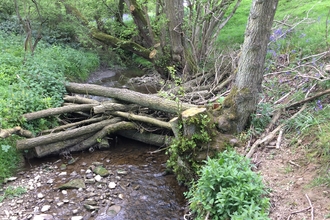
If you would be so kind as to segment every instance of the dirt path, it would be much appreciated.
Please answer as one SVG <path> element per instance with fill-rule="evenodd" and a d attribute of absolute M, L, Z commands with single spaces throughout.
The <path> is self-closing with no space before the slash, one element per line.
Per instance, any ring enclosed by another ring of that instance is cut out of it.
<path fill-rule="evenodd" d="M 261 173 L 266 184 L 271 190 L 271 211 L 270 216 L 272 220 L 296 220 L 309 219 L 320 220 L 330 218 L 330 189 L 322 186 L 315 187 L 311 187 L 311 183 L 317 176 L 319 165 L 308 160 L 305 150 L 303 146 L 295 147 L 282 146 L 282 149 L 271 149 L 267 148 L 261 149 L 255 154 L 253 160 L 258 166 L 257 171 Z"/>

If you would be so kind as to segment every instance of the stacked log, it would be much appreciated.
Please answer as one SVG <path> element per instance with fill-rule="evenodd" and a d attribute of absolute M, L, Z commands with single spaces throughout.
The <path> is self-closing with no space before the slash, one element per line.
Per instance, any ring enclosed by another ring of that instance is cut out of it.
<path fill-rule="evenodd" d="M 41 157 L 63 151 L 68 152 L 84 150 L 94 146 L 107 146 L 107 137 L 112 134 L 119 135 L 157 146 L 167 146 L 174 137 L 174 135 L 177 130 L 177 123 L 170 122 L 176 116 L 183 111 L 191 108 L 196 109 L 197 106 L 185 103 L 180 103 L 159 97 L 155 95 L 142 94 L 131 90 L 105 87 L 97 85 L 87 84 L 68 83 L 66 86 L 67 91 L 73 95 L 66 95 L 64 98 L 65 103 L 62 107 L 52 108 L 25 114 L 22 116 L 28 121 L 51 116 L 55 116 L 61 121 L 61 125 L 52 129 L 43 131 L 35 137 L 31 137 L 26 139 L 18 140 L 16 146 L 18 150 L 34 149 L 37 157 Z M 106 97 L 112 100 L 101 102 L 88 98 L 89 95 Z M 70 116 L 79 115 L 80 121 L 74 120 L 70 121 Z M 157 118 L 157 112 L 161 112 L 162 118 Z M 66 118 L 60 117 L 66 114 Z"/>

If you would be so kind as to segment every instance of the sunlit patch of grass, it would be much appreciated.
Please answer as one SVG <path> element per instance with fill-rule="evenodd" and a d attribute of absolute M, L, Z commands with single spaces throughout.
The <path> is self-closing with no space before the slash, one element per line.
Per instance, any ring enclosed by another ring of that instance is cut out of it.
<path fill-rule="evenodd" d="M 278 24 L 286 24 L 282 26 L 288 30 L 290 35 L 290 41 L 286 40 L 282 46 L 287 50 L 299 50 L 300 53 L 309 54 L 324 49 L 326 44 L 325 33 L 327 16 L 329 9 L 328 0 L 287 0 L 285 1 L 280 1 L 276 12 L 274 25 L 275 29 Z M 228 45 L 237 49 L 243 43 L 244 35 L 251 4 L 251 0 L 243 0 L 240 5 L 235 14 L 221 32 L 218 38 L 218 42 L 221 48 L 225 50 Z M 300 25 L 294 26 L 302 20 L 304 20 Z"/>

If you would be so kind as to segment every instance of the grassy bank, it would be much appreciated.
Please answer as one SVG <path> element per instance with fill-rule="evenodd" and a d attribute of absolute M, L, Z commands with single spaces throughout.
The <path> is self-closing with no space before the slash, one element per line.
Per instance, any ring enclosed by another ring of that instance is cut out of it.
<path fill-rule="evenodd" d="M 0 32 L 0 51 L 2 51 L 0 58 L 0 121 L 1 129 L 5 129 L 23 125 L 27 129 L 34 132 L 49 128 L 57 124 L 55 120 L 46 120 L 42 119 L 27 123 L 20 118 L 22 114 L 52 107 L 56 107 L 62 105 L 62 97 L 65 92 L 64 83 L 67 80 L 85 80 L 90 72 L 99 66 L 99 59 L 94 53 L 73 49 L 69 47 L 54 45 L 50 45 L 44 42 L 40 42 L 33 56 L 29 52 L 25 52 L 23 46 L 24 40 L 22 36 L 10 35 Z M 20 137 L 14 135 L 8 138 L 0 140 L 0 183 L 5 178 L 9 176 L 19 161 L 19 155 L 14 148 L 15 144 L 15 140 Z"/>

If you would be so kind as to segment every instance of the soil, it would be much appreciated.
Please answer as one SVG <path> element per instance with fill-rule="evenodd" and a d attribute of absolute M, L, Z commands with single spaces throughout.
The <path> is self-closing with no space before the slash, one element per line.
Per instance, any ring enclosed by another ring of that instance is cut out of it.
<path fill-rule="evenodd" d="M 270 197 L 271 203 L 270 218 L 273 220 L 294 220 L 311 219 L 320 220 L 330 218 L 330 188 L 323 186 L 313 186 L 312 183 L 318 176 L 318 172 L 321 165 L 307 157 L 307 151 L 304 147 L 306 143 L 303 141 L 297 146 L 291 146 L 284 141 L 279 149 L 277 149 L 273 146 L 259 148 L 252 159 L 252 160 L 257 166 L 256 171 L 261 174 L 267 187 L 270 189 Z"/>

